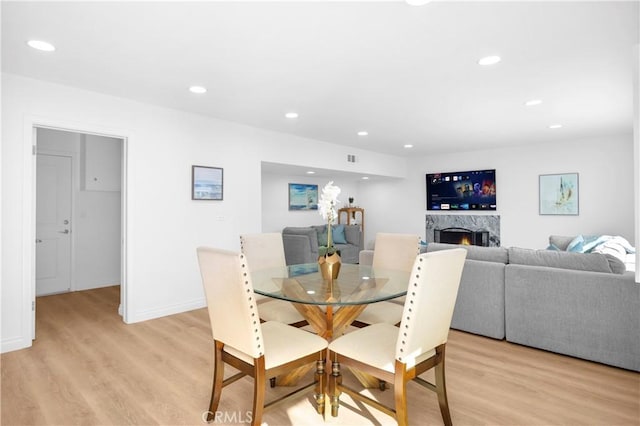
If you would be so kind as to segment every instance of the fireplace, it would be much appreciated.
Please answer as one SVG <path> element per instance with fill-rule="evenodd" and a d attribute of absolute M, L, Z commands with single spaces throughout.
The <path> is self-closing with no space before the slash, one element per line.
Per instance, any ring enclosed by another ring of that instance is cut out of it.
<path fill-rule="evenodd" d="M 427 214 L 425 217 L 425 241 L 428 243 L 437 241 L 435 239 L 436 230 L 443 230 L 449 228 L 456 228 L 466 230 L 484 231 L 488 232 L 488 247 L 498 247 L 501 245 L 500 236 L 500 215 L 494 215 L 455 214 Z"/>
<path fill-rule="evenodd" d="M 489 231 L 475 231 L 464 228 L 454 228 L 434 229 L 434 242 L 456 244 L 483 246 L 489 246 Z"/>

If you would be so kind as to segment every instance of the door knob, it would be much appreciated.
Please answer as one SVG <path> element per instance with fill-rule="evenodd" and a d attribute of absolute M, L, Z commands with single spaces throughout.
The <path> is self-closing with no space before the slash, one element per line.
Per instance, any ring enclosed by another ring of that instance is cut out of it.
<path fill-rule="evenodd" d="M 70 230 L 69 232 L 69 229 L 65 229 L 64 231 L 57 231 L 60 233 L 65 234 L 69 234 Z"/>
<path fill-rule="evenodd" d="M 42 243 L 42 240 L 40 239 L 36 239 L 36 243 Z"/>

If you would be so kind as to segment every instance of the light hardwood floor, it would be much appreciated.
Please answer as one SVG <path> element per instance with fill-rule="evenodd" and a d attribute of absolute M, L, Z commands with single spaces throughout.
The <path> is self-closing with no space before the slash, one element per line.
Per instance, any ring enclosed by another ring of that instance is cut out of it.
<path fill-rule="evenodd" d="M 119 299 L 119 286 L 39 298 L 37 302 L 37 337 L 32 348 L 1 355 L 2 389 L 1 425 L 165 425 L 202 424 L 201 416 L 209 402 L 212 370 L 212 345 L 207 313 L 204 309 L 126 326 L 116 312 Z M 447 383 L 453 422 L 458 425 L 640 425 L 640 374 L 452 330 L 447 348 Z M 266 413 L 262 421 L 269 425 L 315 425 L 324 423 L 314 410 L 310 394 L 282 403 Z M 227 420 L 216 424 L 240 424 L 250 407 L 252 381 L 245 378 L 224 389 L 220 410 Z M 409 389 L 409 418 L 412 425 L 442 425 L 435 395 L 412 382 Z M 338 419 L 327 416 L 325 423 L 349 425 L 386 425 L 395 423 L 390 417 L 343 396 Z M 372 390 L 371 394 L 390 404 L 393 392 Z M 268 397 L 290 389 L 267 390 Z M 346 376 L 345 381 L 355 382 L 352 377 Z"/>

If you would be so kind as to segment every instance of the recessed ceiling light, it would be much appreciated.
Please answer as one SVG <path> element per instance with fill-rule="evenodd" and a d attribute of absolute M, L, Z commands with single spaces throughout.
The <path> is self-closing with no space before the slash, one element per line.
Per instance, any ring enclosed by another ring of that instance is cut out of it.
<path fill-rule="evenodd" d="M 553 125 L 549 125 L 549 129 L 557 129 L 562 128 L 562 125 L 560 124 L 551 124 Z"/>
<path fill-rule="evenodd" d="M 306 174 L 315 174 L 315 171 L 307 171 Z"/>
<path fill-rule="evenodd" d="M 286 119 L 287 118 L 292 119 L 298 118 L 298 113 L 294 112 L 289 112 L 285 114 Z"/>
<path fill-rule="evenodd" d="M 356 135 L 361 136 L 368 136 L 368 132 L 366 131 L 360 131 L 356 133 L 358 134 Z"/>
<path fill-rule="evenodd" d="M 191 86 L 190 88 L 189 86 L 189 91 L 196 94 L 203 94 L 207 92 L 207 90 L 205 87 L 201 86 Z"/>
<path fill-rule="evenodd" d="M 498 56 L 493 55 L 495 56 L 489 56 L 481 58 L 478 62 L 479 65 L 487 66 L 496 64 L 500 62 L 501 58 Z"/>
<path fill-rule="evenodd" d="M 50 52 L 51 51 L 55 51 L 55 46 L 47 42 L 38 40 L 30 40 L 26 43 L 31 47 L 38 50 Z"/>
<path fill-rule="evenodd" d="M 409 148 L 413 148 L 413 145 L 411 144 L 406 144 L 402 147 L 409 149 Z"/>
<path fill-rule="evenodd" d="M 367 180 L 370 178 L 368 176 L 364 176 L 363 175 L 362 180 Z"/>
<path fill-rule="evenodd" d="M 542 100 L 538 99 L 533 99 L 525 102 L 525 106 L 536 106 L 541 104 L 542 102 Z"/>

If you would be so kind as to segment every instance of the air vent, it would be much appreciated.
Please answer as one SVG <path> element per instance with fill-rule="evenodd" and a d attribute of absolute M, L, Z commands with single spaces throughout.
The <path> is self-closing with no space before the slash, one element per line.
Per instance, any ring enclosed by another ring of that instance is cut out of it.
<path fill-rule="evenodd" d="M 353 163 L 357 162 L 356 161 L 356 156 L 354 155 L 347 155 L 347 161 Z"/>

